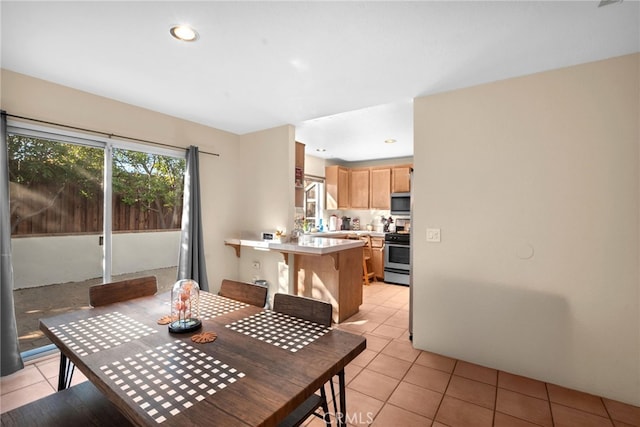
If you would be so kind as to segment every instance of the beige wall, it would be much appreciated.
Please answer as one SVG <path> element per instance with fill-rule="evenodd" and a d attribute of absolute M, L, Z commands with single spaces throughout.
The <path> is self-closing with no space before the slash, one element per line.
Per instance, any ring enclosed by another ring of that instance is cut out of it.
<path fill-rule="evenodd" d="M 305 174 L 314 176 L 319 177 L 325 177 L 325 160 L 318 157 L 307 155 L 305 157 Z"/>
<path fill-rule="evenodd" d="M 0 108 L 12 114 L 80 127 L 183 147 L 196 144 L 203 151 L 219 153 L 220 157 L 204 154 L 200 155 L 203 227 L 209 282 L 212 290 L 216 290 L 223 278 L 235 278 L 238 273 L 238 261 L 231 249 L 224 246 L 223 241 L 227 234 L 236 232 L 239 225 L 236 214 L 241 204 L 239 185 L 241 154 L 238 136 L 230 133 L 69 88 L 2 69 Z"/>
<path fill-rule="evenodd" d="M 242 164 L 239 179 L 242 194 L 240 208 L 236 213 L 236 227 L 242 232 L 234 237 L 253 239 L 260 238 L 260 232 L 286 228 L 287 233 L 293 229 L 295 160 L 295 139 L 293 126 L 287 125 L 239 136 L 242 154 Z M 289 273 L 281 253 L 261 251 L 242 246 L 240 263 L 238 272 L 240 280 L 251 281 L 256 278 L 268 280 L 270 291 L 270 296 L 278 290 L 286 292 L 288 288 Z M 260 262 L 260 269 L 253 269 L 253 261 Z"/>
<path fill-rule="evenodd" d="M 640 55 L 636 54 L 416 99 L 414 105 L 415 140 L 414 163 L 414 343 L 416 347 L 634 404 L 640 405 L 639 179 Z M 442 243 L 426 243 L 426 228 L 441 228 Z"/>

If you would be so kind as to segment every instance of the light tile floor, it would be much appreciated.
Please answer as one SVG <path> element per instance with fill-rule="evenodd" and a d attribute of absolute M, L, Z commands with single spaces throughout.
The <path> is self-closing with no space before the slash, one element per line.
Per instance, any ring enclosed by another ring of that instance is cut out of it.
<path fill-rule="evenodd" d="M 451 426 L 556 426 L 593 426 L 640 427 L 640 408 L 603 398 L 424 351 L 413 349 L 408 333 L 409 303 L 409 288 L 377 282 L 364 288 L 364 301 L 359 313 L 337 326 L 342 329 L 364 335 L 367 339 L 367 349 L 346 368 L 348 420 L 349 426 Z M 56 392 L 59 354 L 53 354 L 28 363 L 24 370 L 0 380 L 0 413 Z M 325 425 L 319 418 L 311 417 L 306 425 L 312 427 Z M 74 385 L 87 379 L 77 370 L 73 379 Z"/>

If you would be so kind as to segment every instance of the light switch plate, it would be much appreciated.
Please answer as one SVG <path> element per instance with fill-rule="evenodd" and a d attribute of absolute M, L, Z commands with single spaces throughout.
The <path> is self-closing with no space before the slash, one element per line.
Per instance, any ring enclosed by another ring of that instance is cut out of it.
<path fill-rule="evenodd" d="M 438 228 L 428 228 L 426 234 L 427 242 L 439 243 L 441 240 L 441 230 Z"/>

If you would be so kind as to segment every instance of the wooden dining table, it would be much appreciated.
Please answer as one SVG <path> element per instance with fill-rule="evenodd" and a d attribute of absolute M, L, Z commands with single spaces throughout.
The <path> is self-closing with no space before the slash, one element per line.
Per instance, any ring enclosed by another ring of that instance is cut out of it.
<path fill-rule="evenodd" d="M 324 384 L 338 375 L 340 394 L 336 417 L 339 425 L 344 423 L 346 411 L 344 367 L 366 348 L 366 338 L 335 328 L 331 328 L 201 291 L 200 296 L 200 317 L 203 326 L 200 331 L 182 334 L 169 333 L 168 326 L 157 322 L 171 313 L 170 292 L 40 319 L 40 328 L 62 352 L 134 424 L 142 426 L 200 425 L 205 426 L 275 426 Z M 217 334 L 214 342 L 198 343 L 192 341 L 192 336 L 204 331 Z"/>

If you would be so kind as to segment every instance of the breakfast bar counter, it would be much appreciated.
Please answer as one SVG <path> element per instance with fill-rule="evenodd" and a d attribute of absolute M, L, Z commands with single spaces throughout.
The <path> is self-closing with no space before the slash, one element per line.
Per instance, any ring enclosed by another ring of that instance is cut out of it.
<path fill-rule="evenodd" d="M 357 313 L 362 302 L 362 268 L 363 242 L 359 240 L 325 238 L 303 235 L 297 243 L 277 244 L 270 244 L 270 247 L 282 252 L 290 267 L 293 267 L 294 294 L 327 301 L 333 305 L 333 321 L 339 323 Z M 293 266 L 291 259 L 293 254 Z"/>
<path fill-rule="evenodd" d="M 293 286 L 289 289 L 295 294 L 325 301 L 331 303 L 333 307 L 333 321 L 339 323 L 357 313 L 362 302 L 362 273 L 363 241 L 357 240 L 326 238 L 309 235 L 303 235 L 295 242 L 274 242 L 232 239 L 225 240 L 225 244 L 235 247 L 238 254 L 241 246 L 245 246 L 282 252 L 286 263 L 293 272 L 290 276 Z"/>

